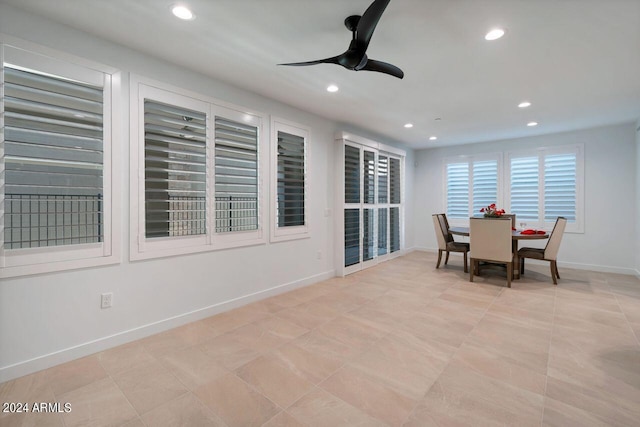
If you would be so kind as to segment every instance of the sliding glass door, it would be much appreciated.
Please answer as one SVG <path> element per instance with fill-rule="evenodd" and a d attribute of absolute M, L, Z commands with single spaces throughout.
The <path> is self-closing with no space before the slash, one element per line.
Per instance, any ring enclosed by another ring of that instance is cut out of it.
<path fill-rule="evenodd" d="M 368 146 L 345 142 L 343 147 L 344 183 L 343 215 L 344 233 L 343 237 L 344 247 L 344 275 L 378 263 L 401 249 L 401 158 Z"/>

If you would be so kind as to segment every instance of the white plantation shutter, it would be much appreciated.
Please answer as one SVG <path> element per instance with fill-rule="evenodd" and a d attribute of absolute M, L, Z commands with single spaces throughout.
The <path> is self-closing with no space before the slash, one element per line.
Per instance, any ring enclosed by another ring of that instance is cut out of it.
<path fill-rule="evenodd" d="M 206 113 L 199 112 L 146 99 L 144 105 L 145 155 L 145 234 L 147 238 L 206 234 Z"/>
<path fill-rule="evenodd" d="M 305 225 L 305 161 L 306 157 L 305 148 L 305 138 L 300 136 L 278 131 L 277 136 L 277 221 L 278 227 L 288 227 Z"/>
<path fill-rule="evenodd" d="M 4 155 L 5 177 L 4 195 L 5 201 L 5 248 L 10 249 L 102 242 L 104 237 L 103 176 L 104 131 L 103 126 L 103 87 L 91 85 L 47 74 L 30 71 L 4 64 Z"/>
<path fill-rule="evenodd" d="M 519 157 L 511 159 L 510 168 L 510 213 L 516 214 L 518 220 L 539 220 L 539 210 L 539 159 L 536 155 L 535 157 Z"/>
<path fill-rule="evenodd" d="M 473 162 L 473 192 L 472 196 L 473 204 L 473 211 L 471 216 L 479 214 L 481 208 L 485 207 L 493 203 L 497 203 L 498 197 L 498 166 L 497 161 L 493 160 L 487 161 L 477 161 Z"/>
<path fill-rule="evenodd" d="M 446 165 L 446 178 L 447 216 L 450 218 L 469 218 L 469 165 L 466 161 L 465 163 L 451 163 Z"/>
<path fill-rule="evenodd" d="M 344 158 L 345 168 L 345 186 L 344 191 L 345 203 L 360 203 L 360 149 L 347 145 L 345 148 Z"/>
<path fill-rule="evenodd" d="M 221 233 L 254 230 L 258 230 L 258 131 L 257 127 L 219 117 L 215 117 L 215 189 L 216 209 L 215 232 Z"/>
<path fill-rule="evenodd" d="M 376 176 L 375 153 L 365 149 L 363 152 L 363 168 L 364 172 L 363 179 L 363 202 L 366 204 L 372 204 L 376 203 L 375 196 Z"/>
<path fill-rule="evenodd" d="M 544 160 L 544 195 L 545 221 L 549 222 L 554 221 L 560 216 L 564 217 L 570 222 L 576 222 L 576 176 L 577 162 L 575 153 L 565 154 L 547 155 Z"/>
<path fill-rule="evenodd" d="M 530 227 L 551 228 L 559 215 L 567 218 L 568 222 L 566 230 L 570 232 L 583 232 L 583 188 L 581 184 L 584 180 L 583 171 L 583 157 L 581 145 L 541 148 L 533 152 L 528 152 L 509 154 L 510 175 L 510 203 L 511 211 L 517 215 L 518 221 L 523 220 Z"/>
<path fill-rule="evenodd" d="M 401 204 L 401 179 L 400 160 L 396 158 L 389 158 L 389 203 L 394 204 Z"/>

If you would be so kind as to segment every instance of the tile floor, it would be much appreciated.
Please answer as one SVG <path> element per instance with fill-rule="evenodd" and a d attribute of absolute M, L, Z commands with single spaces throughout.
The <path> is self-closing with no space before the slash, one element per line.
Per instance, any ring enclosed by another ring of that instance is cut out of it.
<path fill-rule="evenodd" d="M 630 276 L 562 269 L 558 287 L 553 286 L 546 266 L 529 266 L 526 275 L 507 290 L 503 273 L 488 271 L 471 284 L 461 268 L 461 257 L 452 256 L 448 266 L 436 270 L 433 253 L 416 252 L 342 279 L 338 278 L 300 289 L 0 385 L 0 402 L 69 402 L 73 411 L 61 414 L 0 415 L 0 425 L 5 426 L 270 426 L 549 426 L 640 426 L 640 281 Z"/>

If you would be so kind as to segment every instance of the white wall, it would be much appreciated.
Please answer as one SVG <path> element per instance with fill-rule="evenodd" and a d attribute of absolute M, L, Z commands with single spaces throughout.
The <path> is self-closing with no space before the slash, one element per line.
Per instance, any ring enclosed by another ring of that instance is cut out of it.
<path fill-rule="evenodd" d="M 465 154 L 494 153 L 525 148 L 544 147 L 584 143 L 585 149 L 585 232 L 581 234 L 566 233 L 561 246 L 558 259 L 560 265 L 604 271 L 611 271 L 633 274 L 638 263 L 636 225 L 638 218 L 636 211 L 637 191 L 637 169 L 640 161 L 636 156 L 636 144 L 635 125 L 631 123 L 619 125 L 532 137 L 434 149 L 420 150 L 415 154 L 419 164 L 415 178 L 415 230 L 417 247 L 436 250 L 437 246 L 430 215 L 445 211 L 443 190 L 444 186 L 443 160 L 447 157 Z"/>
<path fill-rule="evenodd" d="M 636 194 L 636 204 L 635 227 L 636 225 L 635 236 L 636 240 L 635 251 L 636 256 L 635 263 L 635 274 L 640 278 L 640 118 L 636 123 Z"/>
<path fill-rule="evenodd" d="M 122 147 L 116 158 L 122 165 L 121 184 L 121 208 L 122 236 L 122 262 L 117 265 L 3 280 L 0 284 L 0 382 L 157 332 L 298 286 L 309 284 L 334 275 L 333 254 L 333 218 L 324 216 L 325 209 L 333 209 L 335 131 L 344 129 L 339 124 L 141 54 L 4 5 L 0 5 L 0 27 L 3 33 L 118 68 L 128 83 L 128 72 L 151 78 L 228 102 L 306 125 L 311 129 L 310 150 L 310 192 L 309 219 L 311 235 L 308 239 L 139 262 L 128 262 L 129 180 L 128 86 L 124 86 Z M 102 292 L 113 292 L 113 307 L 107 310 L 98 308 Z M 407 236 L 413 234 L 411 222 L 406 223 Z M 391 141 L 376 137 L 381 143 L 398 145 Z M 317 259 L 317 251 L 322 251 L 322 259 Z"/>

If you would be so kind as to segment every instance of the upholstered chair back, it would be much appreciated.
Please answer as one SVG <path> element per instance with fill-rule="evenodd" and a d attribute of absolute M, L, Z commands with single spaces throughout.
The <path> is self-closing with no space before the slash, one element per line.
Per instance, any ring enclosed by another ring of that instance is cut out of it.
<path fill-rule="evenodd" d="M 494 219 L 482 218 L 470 218 L 470 257 L 473 259 L 490 260 L 507 263 L 512 261 L 513 256 L 512 247 L 512 234 L 511 225 L 512 223 L 510 218 L 498 218 Z"/>
<path fill-rule="evenodd" d="M 565 217 L 558 217 L 555 224 L 547 243 L 544 253 L 544 258 L 548 260 L 557 260 L 557 256 L 566 225 L 567 221 Z"/>
<path fill-rule="evenodd" d="M 511 219 L 512 223 L 512 227 L 515 228 L 516 228 L 516 214 L 503 214 L 502 217 L 509 218 Z"/>

